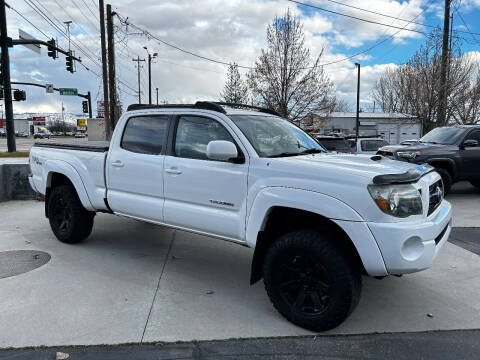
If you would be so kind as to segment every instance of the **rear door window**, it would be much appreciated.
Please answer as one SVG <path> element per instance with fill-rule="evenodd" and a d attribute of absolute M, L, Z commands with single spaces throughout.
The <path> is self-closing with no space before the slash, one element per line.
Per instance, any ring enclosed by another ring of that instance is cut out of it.
<path fill-rule="evenodd" d="M 169 120 L 168 115 L 161 115 L 159 116 L 142 116 L 130 118 L 127 122 L 121 142 L 121 147 L 128 151 L 145 154 L 157 155 L 163 152 Z"/>

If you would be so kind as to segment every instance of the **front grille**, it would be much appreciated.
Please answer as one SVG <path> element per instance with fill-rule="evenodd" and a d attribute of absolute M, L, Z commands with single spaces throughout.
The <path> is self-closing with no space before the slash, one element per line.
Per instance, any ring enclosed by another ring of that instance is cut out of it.
<path fill-rule="evenodd" d="M 394 159 L 394 155 L 393 152 L 387 151 L 378 150 L 377 153 L 378 155 L 382 155 L 388 158 L 393 159 Z"/>
<path fill-rule="evenodd" d="M 440 205 L 443 199 L 444 192 L 443 191 L 443 184 L 441 180 L 438 180 L 438 181 L 429 186 L 429 204 L 428 215 L 432 214 Z"/>

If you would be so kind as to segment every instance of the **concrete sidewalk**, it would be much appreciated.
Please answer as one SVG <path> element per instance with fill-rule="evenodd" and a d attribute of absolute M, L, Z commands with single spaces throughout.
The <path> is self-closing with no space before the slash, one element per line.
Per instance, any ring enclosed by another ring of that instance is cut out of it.
<path fill-rule="evenodd" d="M 93 234 L 83 244 L 67 245 L 55 240 L 44 214 L 44 203 L 33 201 L 13 201 L 0 204 L 0 251 L 26 249 L 43 250 L 52 256 L 46 265 L 21 275 L 0 279 L 0 347 L 15 347 L 49 345 L 112 344 L 132 342 L 175 341 L 306 335 L 311 333 L 288 323 L 271 306 L 261 283 L 249 287 L 249 275 L 252 250 L 237 245 L 105 214 L 96 215 Z M 389 332 L 480 328 L 480 264 L 478 255 L 448 243 L 432 269 L 400 278 L 390 277 L 382 281 L 364 277 L 364 288 L 359 306 L 347 321 L 336 329 L 325 334 L 362 334 L 374 332 Z"/>

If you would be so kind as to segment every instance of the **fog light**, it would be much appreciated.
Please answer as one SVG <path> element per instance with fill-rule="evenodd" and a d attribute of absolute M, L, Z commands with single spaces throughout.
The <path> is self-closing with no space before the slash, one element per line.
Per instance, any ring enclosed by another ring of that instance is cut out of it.
<path fill-rule="evenodd" d="M 421 239 L 417 236 L 413 236 L 406 240 L 402 245 L 401 251 L 403 258 L 410 261 L 414 261 L 421 257 L 423 253 L 424 249 L 424 245 Z"/>

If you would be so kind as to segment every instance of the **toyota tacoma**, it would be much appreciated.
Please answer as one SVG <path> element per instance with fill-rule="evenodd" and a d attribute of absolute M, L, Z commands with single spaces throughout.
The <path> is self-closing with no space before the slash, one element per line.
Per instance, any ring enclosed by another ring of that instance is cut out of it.
<path fill-rule="evenodd" d="M 64 243 L 77 243 L 90 236 L 96 212 L 109 213 L 221 239 L 254 248 L 249 278 L 252 284 L 263 278 L 267 293 L 275 308 L 292 323 L 314 331 L 333 329 L 346 319 L 360 301 L 362 275 L 381 277 L 417 272 L 429 268 L 448 239 L 451 228 L 451 205 L 443 199 L 442 177 L 430 166 L 397 161 L 376 155 L 329 154 L 309 135 L 271 110 L 244 105 L 206 102 L 191 105 L 131 105 L 118 121 L 110 142 L 36 142 L 30 153 L 30 183 L 33 189 L 45 196 L 45 213 L 55 236 Z"/>

